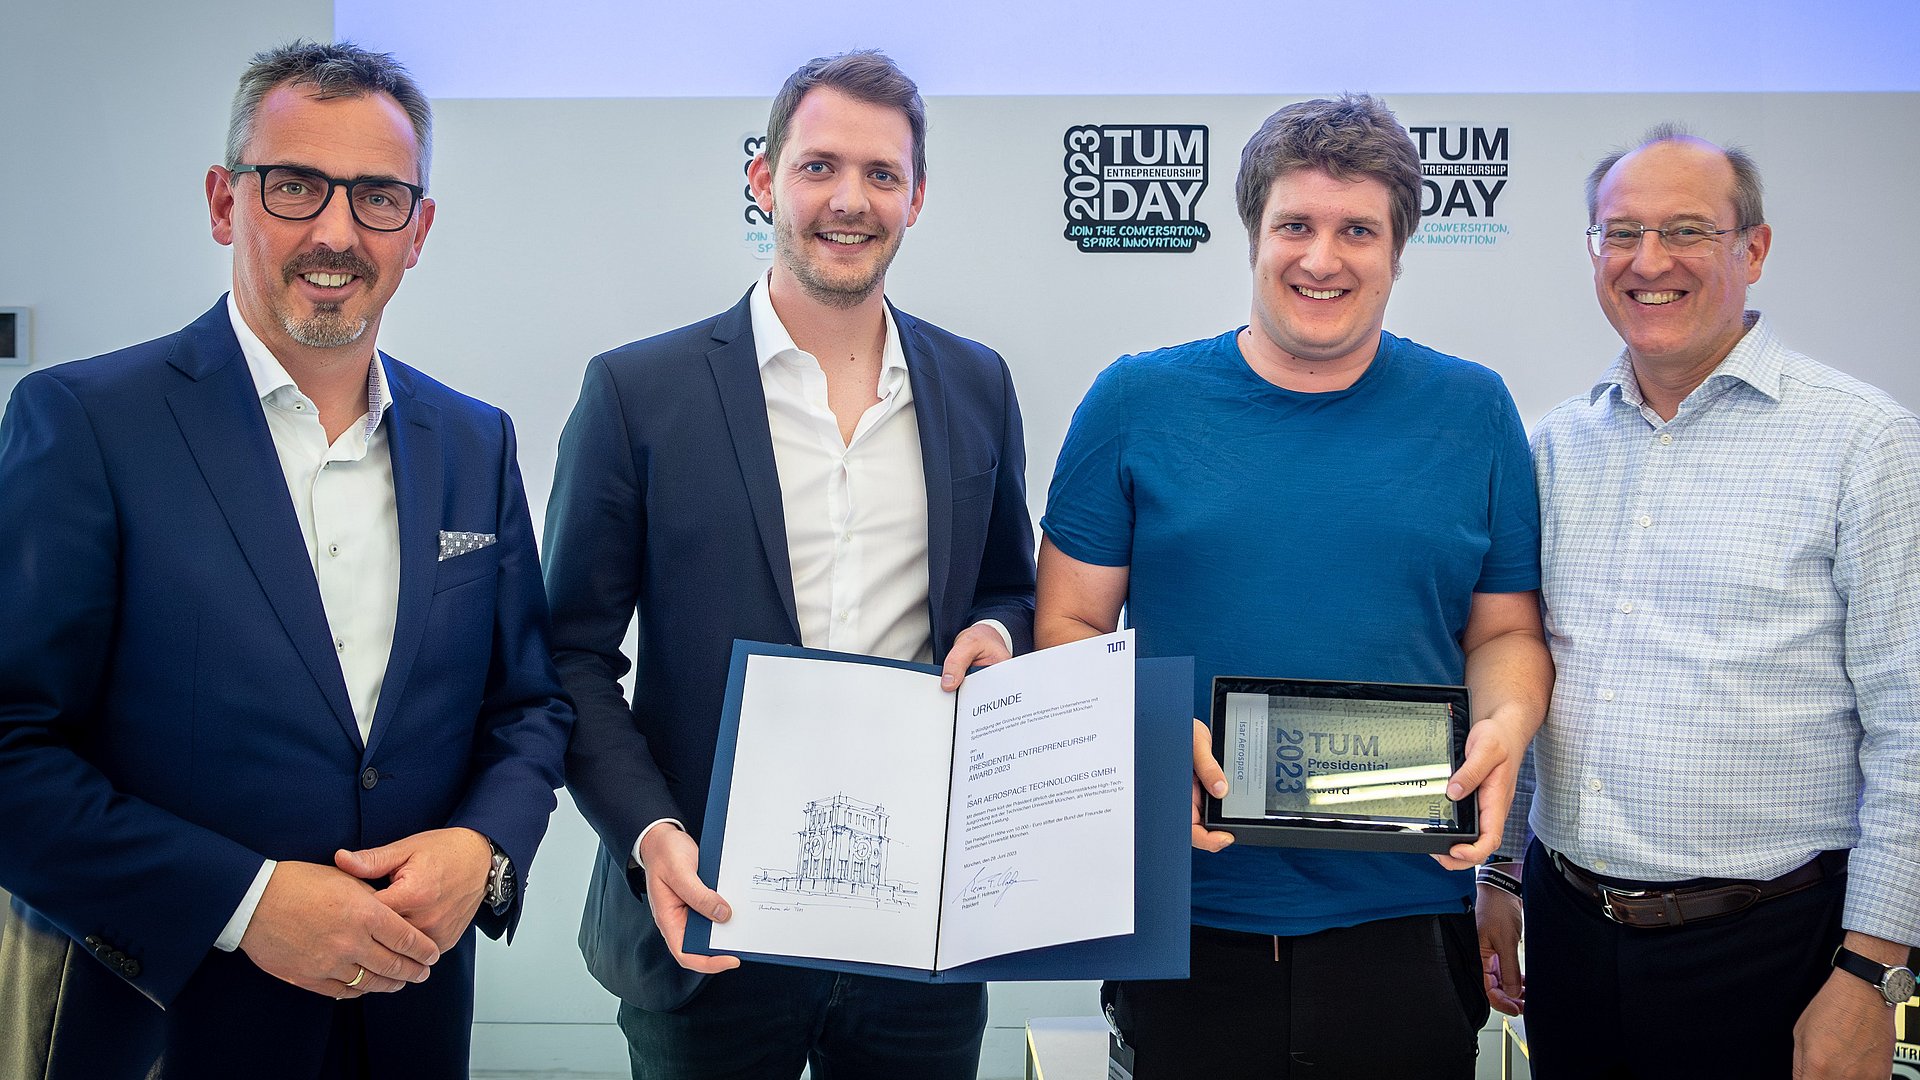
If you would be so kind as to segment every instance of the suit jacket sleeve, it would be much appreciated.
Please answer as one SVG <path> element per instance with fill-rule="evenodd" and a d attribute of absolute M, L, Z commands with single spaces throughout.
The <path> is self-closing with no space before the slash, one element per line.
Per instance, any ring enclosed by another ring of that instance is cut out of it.
<path fill-rule="evenodd" d="M 998 619 L 1009 630 L 1016 656 L 1033 649 L 1034 591 L 1035 587 L 1034 536 L 1026 498 L 1026 461 L 1022 420 L 1010 373 L 1002 360 L 999 366 L 1003 389 L 1003 426 L 991 515 L 968 626 L 984 619 Z"/>
<path fill-rule="evenodd" d="M 554 793 L 563 781 L 563 759 L 574 716 L 558 683 L 548 644 L 548 612 L 511 421 L 500 412 L 502 450 L 497 538 L 501 553 L 491 655 L 470 763 L 471 777 L 466 794 L 448 824 L 472 828 L 497 843 L 510 859 L 519 885 L 512 906 L 501 916 L 482 905 L 476 922 L 493 937 L 511 933 L 518 920 L 534 855 L 556 802 Z"/>
<path fill-rule="evenodd" d="M 554 655 L 562 682 L 579 711 L 567 757 L 567 781 L 576 803 L 609 852 L 626 853 L 647 824 L 664 817 L 681 817 L 645 735 L 638 728 L 618 681 L 630 666 L 621 648 L 639 599 L 645 558 L 646 482 L 614 379 L 603 357 L 588 364 L 579 400 L 562 433 L 545 533 L 547 585 L 554 609 Z"/>
<path fill-rule="evenodd" d="M 122 570 L 114 495 L 90 415 L 58 379 L 35 372 L 19 383 L 0 428 L 0 617 L 0 821 L 0 884 L 90 949 L 143 993 L 164 1006 L 172 1000 L 207 953 L 262 864 L 262 856 L 217 833 L 119 791 L 89 759 L 112 734 L 101 730 L 99 697 L 116 617 Z"/>

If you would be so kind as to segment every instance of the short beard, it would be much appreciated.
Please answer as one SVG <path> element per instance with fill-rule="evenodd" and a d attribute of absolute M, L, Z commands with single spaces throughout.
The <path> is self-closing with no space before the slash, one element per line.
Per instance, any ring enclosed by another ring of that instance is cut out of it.
<path fill-rule="evenodd" d="M 850 310 L 858 307 L 870 297 L 879 285 L 879 281 L 870 282 L 863 290 L 851 290 L 836 288 L 817 279 L 810 272 L 810 268 L 789 261 L 787 265 L 801 289 L 809 298 L 825 307 L 841 310 Z"/>
<path fill-rule="evenodd" d="M 342 313 L 338 305 L 322 304 L 309 318 L 301 319 L 282 314 L 282 325 L 291 339 L 304 346 L 315 348 L 337 348 L 353 344 L 364 335 L 370 324 L 370 319 L 351 320 Z M 290 282 L 299 275 L 311 272 L 352 274 L 370 288 L 377 282 L 379 270 L 353 251 L 313 251 L 291 259 L 283 269 L 284 277 Z"/>
<path fill-rule="evenodd" d="M 369 325 L 369 320 L 363 318 L 356 321 L 344 317 L 337 311 L 321 311 L 304 320 L 283 315 L 283 326 L 290 338 L 301 345 L 314 348 L 338 348 L 353 344 L 364 335 Z"/>
<path fill-rule="evenodd" d="M 883 287 L 886 273 L 898 249 L 897 241 L 890 237 L 872 242 L 892 244 L 891 250 L 874 266 L 872 276 L 858 288 L 847 288 L 825 280 L 816 274 L 802 251 L 804 240 L 796 230 L 789 229 L 776 212 L 775 233 L 777 256 L 807 296 L 824 307 L 843 310 L 857 308 Z"/>

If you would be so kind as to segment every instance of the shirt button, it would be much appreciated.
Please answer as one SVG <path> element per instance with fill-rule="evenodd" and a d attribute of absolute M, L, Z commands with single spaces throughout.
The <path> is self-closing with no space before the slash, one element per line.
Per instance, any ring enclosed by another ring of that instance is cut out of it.
<path fill-rule="evenodd" d="M 1598 793 L 1603 790 L 1603 784 L 1598 778 L 1588 780 L 1588 788 L 1593 792 Z"/>
<path fill-rule="evenodd" d="M 1653 520 L 1649 515 L 1642 515 L 1637 519 L 1637 523 L 1640 527 L 1645 528 L 1651 527 Z"/>
<path fill-rule="evenodd" d="M 1606 861 L 1601 859 L 1595 859 L 1592 866 L 1594 870 L 1603 872 L 1607 869 L 1608 865 Z"/>
<path fill-rule="evenodd" d="M 343 652 L 346 647 L 346 642 L 342 639 L 336 639 L 334 642 L 337 652 Z"/>
<path fill-rule="evenodd" d="M 839 615 L 839 620 L 842 624 L 849 622 L 850 617 L 849 613 L 843 612 Z"/>
<path fill-rule="evenodd" d="M 1619 607 L 1620 611 L 1625 614 L 1631 614 L 1633 610 L 1633 606 L 1631 602 L 1622 602 Z"/>
<path fill-rule="evenodd" d="M 1669 433 L 1662 433 L 1659 437 L 1659 442 L 1663 445 L 1670 445 L 1674 442 L 1672 435 Z"/>
<path fill-rule="evenodd" d="M 338 557 L 340 553 L 340 548 L 338 544 L 329 544 L 328 548 L 329 556 Z"/>
<path fill-rule="evenodd" d="M 380 775 L 376 769 L 370 766 L 364 770 L 360 777 L 360 784 L 363 789 L 371 790 L 379 783 Z"/>
<path fill-rule="evenodd" d="M 1603 701 L 1613 701 L 1615 694 L 1614 690 L 1609 689 L 1603 689 L 1599 691 L 1599 698 Z"/>

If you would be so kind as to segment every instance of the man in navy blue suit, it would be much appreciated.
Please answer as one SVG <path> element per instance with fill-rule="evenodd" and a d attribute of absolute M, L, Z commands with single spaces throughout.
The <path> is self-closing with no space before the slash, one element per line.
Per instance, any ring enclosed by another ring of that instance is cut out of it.
<path fill-rule="evenodd" d="M 973 1078 L 986 1014 L 982 986 L 931 986 L 681 953 L 688 909 L 724 922 L 729 908 L 694 873 L 731 647 L 737 637 L 945 664 L 944 685 L 956 687 L 969 666 L 999 661 L 1031 645 L 1033 569 L 1020 416 L 1008 371 L 997 353 L 891 308 L 883 294 L 884 274 L 925 195 L 924 111 L 916 86 L 880 53 L 858 52 L 810 62 L 788 79 L 772 109 L 765 152 L 750 165 L 751 189 L 776 228 L 775 264 L 739 304 L 718 316 L 594 357 L 562 441 L 547 529 L 547 580 L 554 603 L 556 664 L 581 713 L 567 760 L 570 791 L 602 840 L 579 938 L 591 972 L 620 999 L 636 1078 L 796 1077 L 809 1061 L 816 1077 Z M 639 639 L 632 706 L 617 683 L 629 665 L 621 643 L 637 613 Z"/>
<path fill-rule="evenodd" d="M 508 417 L 375 351 L 382 312 L 434 223 L 427 185 L 431 114 L 424 96 L 393 58 L 344 45 L 299 43 L 256 56 L 236 96 L 225 161 L 205 177 L 214 239 L 234 249 L 232 294 L 176 335 L 29 375 L 16 386 L 0 434 L 0 809 L 0 884 L 14 894 L 0 957 L 0 1073 L 67 1078 L 467 1076 L 475 924 L 495 936 L 512 931 L 527 871 L 553 805 L 572 716 L 550 663 L 538 562 Z"/>

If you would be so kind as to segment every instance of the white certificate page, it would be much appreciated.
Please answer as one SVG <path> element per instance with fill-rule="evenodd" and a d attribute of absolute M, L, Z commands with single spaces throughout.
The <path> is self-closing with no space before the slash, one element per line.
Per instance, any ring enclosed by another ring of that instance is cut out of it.
<path fill-rule="evenodd" d="M 736 950 L 932 969 L 952 747 L 953 696 L 940 690 L 939 676 L 891 667 L 756 654 L 748 660 L 717 890 L 733 907 L 731 920 L 713 925 L 711 944 L 716 951 Z"/>
<path fill-rule="evenodd" d="M 1011 952 L 1134 932 L 1134 634 L 1128 630 L 1033 653 L 972 673 L 960 689 L 946 876 L 943 891 L 938 966 L 944 969 Z"/>

